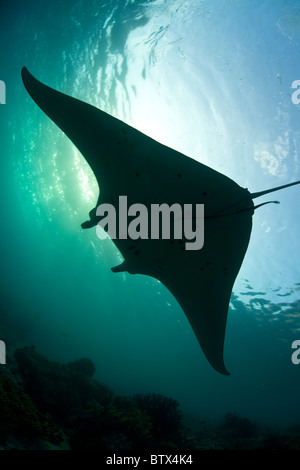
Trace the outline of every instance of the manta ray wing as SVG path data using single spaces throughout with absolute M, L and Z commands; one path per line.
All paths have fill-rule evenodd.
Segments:
M 252 225 L 251 211 L 244 212 L 205 220 L 205 239 L 203 249 L 188 255 L 184 251 L 181 259 L 175 260 L 163 282 L 174 295 L 185 313 L 190 323 L 206 357 L 213 367 L 222 374 L 229 375 L 225 367 L 223 359 L 223 350 L 227 316 L 232 289 L 248 246 Z
M 184 155 L 157 142 L 121 121 L 90 105 L 55 90 L 41 83 L 23 67 L 22 76 L 25 87 L 38 106 L 54 121 L 76 146 L 93 170 L 101 191 L 96 207 L 101 203 L 113 203 L 116 207 L 119 195 L 128 196 L 128 204 L 141 203 L 150 209 L 151 204 L 205 204 L 204 247 L 197 251 L 184 249 L 183 240 L 143 240 L 118 239 L 113 240 L 125 259 L 122 265 L 112 268 L 114 272 L 125 271 L 153 276 L 167 287 L 183 309 L 208 360 L 217 371 L 228 374 L 223 362 L 223 352 L 227 315 L 232 289 L 248 246 L 252 225 L 253 203 L 249 192 L 224 175 Z M 84 228 L 95 226 L 98 220 L 95 207 L 90 213 L 90 220 L 82 224 Z

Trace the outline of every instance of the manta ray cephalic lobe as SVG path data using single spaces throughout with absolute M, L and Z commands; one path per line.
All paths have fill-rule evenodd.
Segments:
M 127 196 L 128 204 L 142 203 L 148 208 L 154 204 L 181 204 L 203 204 L 205 208 L 204 223 L 204 247 L 196 252 L 183 249 L 186 240 L 168 239 L 115 239 L 114 242 L 125 260 L 121 265 L 111 269 L 115 272 L 125 272 L 148 275 L 157 279 L 169 289 L 185 313 L 206 357 L 213 367 L 222 374 L 229 375 L 224 365 L 223 354 L 227 316 L 232 289 L 246 252 L 250 238 L 254 209 L 253 198 L 300 183 L 300 181 L 252 194 L 224 175 L 182 154 L 159 143 L 116 118 L 88 104 L 50 88 L 33 77 L 24 66 L 22 70 L 23 83 L 30 96 L 45 113 L 69 138 L 78 149 L 91 167 L 101 190 L 96 207 L 90 211 L 90 219 L 82 224 L 83 229 L 96 226 L 100 220 L 95 211 L 100 204 L 112 204 L 118 209 L 119 196 Z

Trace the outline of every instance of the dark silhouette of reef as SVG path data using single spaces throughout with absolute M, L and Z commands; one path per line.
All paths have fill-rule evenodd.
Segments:
M 152 393 L 135 395 L 130 397 L 116 395 L 108 386 L 94 379 L 95 367 L 91 359 L 83 358 L 66 363 L 51 361 L 36 351 L 34 347 L 25 347 L 16 350 L 5 366 L 0 368 L 0 450 L 26 449 L 37 450 L 91 450 L 125 452 L 153 451 L 170 452 L 212 449 L 246 449 L 289 450 L 300 449 L 300 427 L 294 427 L 283 431 L 265 430 L 249 420 L 234 413 L 227 413 L 222 423 L 214 427 L 194 417 L 191 422 L 185 421 L 177 401 L 159 394 Z
M 106 385 L 94 379 L 95 367 L 91 359 L 83 358 L 65 364 L 49 360 L 36 351 L 34 347 L 25 347 L 16 350 L 8 368 L 0 369 L 0 417 L 1 423 L 0 448 L 19 448 L 52 449 L 61 448 L 75 450 L 130 450 L 135 451 L 160 448 L 164 450 L 178 449 L 183 445 L 182 418 L 178 401 L 158 394 L 148 394 L 129 397 L 118 396 Z

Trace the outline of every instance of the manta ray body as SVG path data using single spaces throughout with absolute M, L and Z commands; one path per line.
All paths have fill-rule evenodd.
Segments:
M 223 354 L 227 316 L 232 289 L 247 250 L 252 227 L 252 217 L 255 207 L 252 199 L 274 191 L 300 183 L 300 181 L 252 194 L 224 175 L 156 141 L 123 122 L 92 106 L 48 87 L 33 77 L 24 66 L 22 70 L 22 78 L 26 89 L 35 102 L 70 139 L 88 162 L 99 184 L 100 193 L 96 206 L 90 212 L 90 219 L 82 224 L 83 229 L 98 225 L 97 206 L 107 203 L 117 208 L 119 197 L 127 195 L 128 204 L 143 203 L 148 209 L 153 204 L 203 204 L 205 209 L 204 224 L 204 247 L 199 251 L 184 250 L 185 239 L 161 239 L 118 239 L 113 240 L 124 259 L 121 265 L 111 268 L 115 272 L 149 275 L 157 279 L 169 289 L 184 311 L 206 357 L 213 367 L 222 374 L 229 375 L 224 363 Z

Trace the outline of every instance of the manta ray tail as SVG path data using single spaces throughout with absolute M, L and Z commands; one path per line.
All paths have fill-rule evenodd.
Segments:
M 251 198 L 254 199 L 258 197 L 262 196 L 266 194 L 280 190 L 294 185 L 300 184 L 300 181 L 296 181 L 296 182 L 291 183 L 273 188 L 259 192 L 253 193 L 251 194 Z

